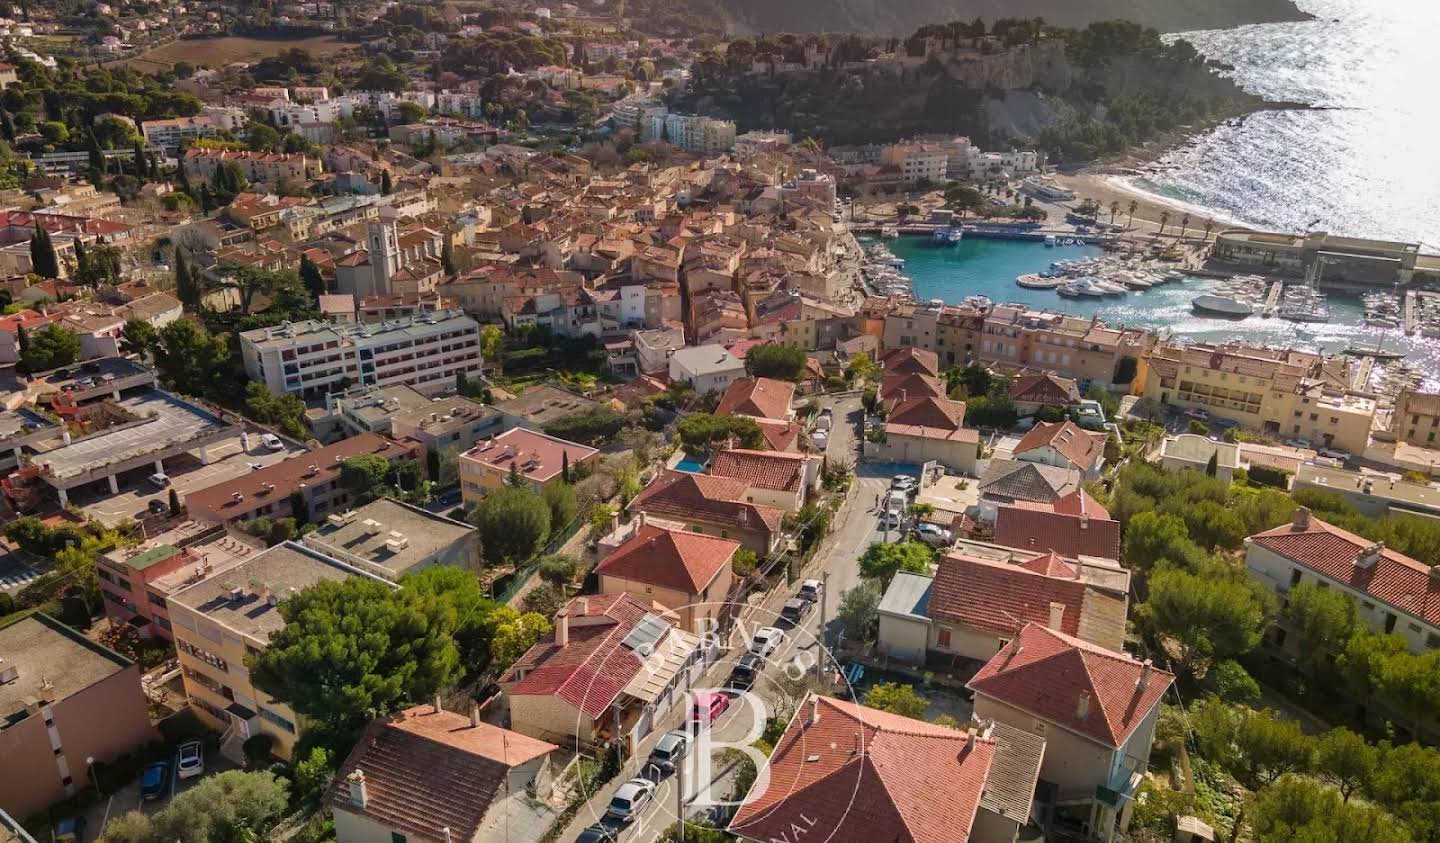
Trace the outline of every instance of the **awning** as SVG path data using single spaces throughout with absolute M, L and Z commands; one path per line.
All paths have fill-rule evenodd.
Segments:
M 699 636 L 673 627 L 666 636 L 655 645 L 655 649 L 645 660 L 639 671 L 624 690 L 624 694 L 647 703 L 653 702 L 662 695 L 699 646 Z

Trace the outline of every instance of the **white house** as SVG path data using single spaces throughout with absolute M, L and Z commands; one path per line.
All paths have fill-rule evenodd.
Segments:
M 669 375 L 672 382 L 689 384 L 700 394 L 715 391 L 725 391 L 733 381 L 746 377 L 744 363 L 721 345 L 705 345 L 678 349 L 670 356 Z

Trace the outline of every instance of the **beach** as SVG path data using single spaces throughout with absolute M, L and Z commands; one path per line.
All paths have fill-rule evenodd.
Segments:
M 1096 200 L 1101 208 L 1100 220 L 1110 221 L 1109 209 L 1112 202 L 1119 202 L 1120 212 L 1114 217 L 1117 224 L 1129 221 L 1128 207 L 1132 200 L 1139 203 L 1134 215 L 1135 228 L 1141 230 L 1158 229 L 1161 213 L 1169 212 L 1168 232 L 1173 229 L 1177 232 L 1180 221 L 1187 213 L 1190 217 L 1190 231 L 1202 230 L 1207 219 L 1213 222 L 1215 231 L 1242 224 L 1226 215 L 1178 200 L 1150 193 L 1131 183 L 1129 177 L 1097 170 L 1066 175 L 1057 173 L 1054 178 L 1057 183 L 1073 191 L 1076 196 L 1075 205 L 1087 198 Z

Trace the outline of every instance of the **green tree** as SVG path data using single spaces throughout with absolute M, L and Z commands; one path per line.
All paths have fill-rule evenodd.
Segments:
M 1330 730 L 1320 737 L 1316 743 L 1315 768 L 1320 776 L 1337 788 L 1346 803 L 1352 794 L 1367 787 L 1374 777 L 1379 761 L 1379 751 L 1362 736 L 1342 727 Z
M 1261 698 L 1261 689 L 1258 683 L 1238 661 L 1231 659 L 1219 662 L 1208 670 L 1205 679 L 1205 687 L 1227 703 L 1242 705 L 1252 704 Z
M 306 255 L 302 254 L 298 270 L 300 278 L 310 296 L 317 297 L 326 293 L 326 285 L 318 266 Z
M 880 375 L 880 370 L 867 353 L 859 353 L 852 357 L 848 363 L 846 369 L 847 377 L 853 380 L 876 381 Z
M 753 347 L 746 352 L 745 365 L 747 372 L 753 377 L 763 377 L 796 382 L 804 377 L 808 360 L 804 350 L 771 342 Z
M 382 195 L 390 195 L 393 189 L 393 185 L 389 169 L 382 171 L 381 180 L 381 191 Z
M 401 581 L 401 592 L 427 602 L 434 601 L 444 606 L 455 618 L 453 636 L 459 649 L 462 665 L 467 676 L 477 676 L 491 664 L 490 646 L 494 631 L 493 617 L 495 613 L 507 608 L 487 597 L 478 577 L 469 570 L 453 565 L 436 565 L 406 576 Z
M 928 545 L 913 540 L 896 543 L 875 543 L 870 545 L 860 559 L 860 572 L 863 577 L 878 581 L 882 587 L 887 587 L 897 572 L 902 571 L 913 573 L 928 573 L 935 553 Z
M 1424 719 L 1440 708 L 1440 650 L 1431 650 L 1419 655 L 1407 651 L 1392 654 L 1381 661 L 1375 683 L 1378 693 L 1410 716 L 1412 736 L 1418 741 Z
M 124 354 L 138 356 L 143 360 L 148 359 L 158 341 L 159 334 L 152 324 L 144 319 L 134 318 L 128 320 L 123 327 L 119 350 Z
M 202 296 L 198 283 L 194 277 L 183 252 L 177 248 L 175 255 L 175 284 L 176 298 L 181 302 L 184 309 L 189 312 L 194 312 L 200 309 Z
M 1398 746 L 1381 745 L 1379 763 L 1367 790 L 1373 800 L 1383 806 L 1402 822 L 1415 840 L 1433 843 L 1440 840 L 1440 750 L 1414 743 Z
M 504 341 L 504 333 L 501 326 L 491 323 L 483 326 L 481 330 L 481 347 L 483 360 L 489 365 L 494 372 L 499 372 Z
M 339 483 L 350 496 L 353 506 L 362 506 L 384 496 L 387 489 L 386 481 L 391 469 L 390 461 L 376 454 L 363 454 L 345 459 L 341 464 Z
M 247 415 L 258 423 L 277 427 L 282 433 L 295 439 L 304 440 L 311 437 L 305 418 L 306 409 L 303 400 L 292 394 L 274 394 L 262 382 L 252 381 L 246 385 L 245 402 Z M 385 461 L 383 458 L 373 455 L 362 455 Z M 344 469 L 342 464 L 342 479 Z
M 324 747 L 313 746 L 308 753 L 295 764 L 294 773 L 294 781 L 297 801 L 310 802 L 320 797 L 328 787 L 335 773 L 335 768 L 331 752 Z
M 492 648 L 493 664 L 503 669 L 509 667 L 543 636 L 549 633 L 553 627 L 549 619 L 542 615 L 533 612 L 522 615 L 508 607 L 503 607 L 492 616 L 494 632 Z
M 553 530 L 563 529 L 573 521 L 578 513 L 578 501 L 574 486 L 561 480 L 552 480 L 542 488 L 542 496 L 550 510 L 550 523 Z
M 1373 806 L 1347 803 L 1334 791 L 1311 779 L 1290 775 L 1254 794 L 1247 805 L 1246 814 L 1250 819 L 1255 843 L 1291 843 L 1298 841 L 1337 843 L 1407 843 L 1412 839 L 1403 827 L 1383 811 Z
M 1149 510 L 1137 513 L 1126 524 L 1124 530 L 1123 557 L 1129 567 L 1146 573 L 1163 560 L 1183 567 L 1203 553 L 1190 538 L 1184 520 L 1176 515 Z
M 919 720 L 923 718 L 928 702 L 925 698 L 917 693 L 911 685 L 887 682 L 873 685 L 864 695 L 864 706 Z
M 49 233 L 46 229 L 40 226 L 37 221 L 29 246 L 32 271 L 43 278 L 58 278 L 60 273 L 59 261 Z
M 504 562 L 519 563 L 528 559 L 544 547 L 551 528 L 551 509 L 541 496 L 525 487 L 507 486 L 488 492 L 474 512 L 473 522 L 478 529 L 480 538 L 487 560 L 495 564 Z
M 1217 575 L 1213 572 L 1198 574 L 1175 568 L 1161 567 L 1151 576 L 1149 597 L 1137 610 L 1137 619 L 1165 651 L 1175 655 L 1177 671 L 1190 675 L 1201 674 L 1211 662 L 1249 653 L 1259 642 L 1268 619 L 1273 613 L 1273 599 L 1270 594 L 1244 579 L 1244 575 Z
M 78 336 L 56 323 L 50 323 L 35 331 L 29 338 L 28 347 L 22 357 L 22 361 L 27 372 L 34 373 L 71 365 L 81 358 L 81 344 Z
M 574 579 L 580 568 L 580 562 L 575 557 L 565 554 L 552 554 L 541 558 L 536 564 L 536 572 L 544 580 L 560 587 L 569 585 Z
M 882 598 L 882 592 L 879 585 L 872 581 L 863 581 L 844 592 L 837 615 L 848 639 L 859 642 L 867 641 L 873 638 L 876 625 L 878 621 L 878 607 Z
M 1312 580 L 1291 588 L 1280 616 L 1289 634 L 1294 636 L 1301 653 L 1312 662 L 1340 652 L 1353 636 L 1358 620 L 1355 602 L 1340 591 L 1320 587 Z
M 445 603 L 371 579 L 350 578 L 339 581 L 321 581 L 280 602 L 279 612 L 286 625 L 270 638 L 269 646 L 246 659 L 254 683 L 268 694 L 288 701 L 300 715 L 337 730 L 354 729 L 375 714 L 392 711 L 406 703 L 429 699 L 437 691 L 451 686 L 463 675 L 459 648 L 454 634 L 458 621 L 454 609 Z
M 216 374 L 225 370 L 229 361 L 229 350 L 223 337 L 213 337 L 189 319 L 180 319 L 161 327 L 154 357 L 154 363 L 163 380 L 172 388 L 182 393 L 201 396 L 219 394 L 225 387 L 224 381 L 217 379 Z
M 168 806 L 152 816 L 133 811 L 108 823 L 100 840 L 108 843 L 227 843 L 235 841 L 264 839 L 288 806 L 288 783 L 269 772 L 253 772 L 230 770 L 205 777 L 191 788 L 175 796 Z
M 1352 693 L 1362 700 L 1370 698 L 1377 692 L 1378 680 L 1386 662 L 1392 658 L 1408 651 L 1407 641 L 1398 634 L 1375 634 L 1368 631 L 1360 631 L 1351 637 L 1337 660 L 1337 668 Z
M 1234 550 L 1241 547 L 1247 532 L 1243 521 L 1238 514 L 1223 504 L 1208 500 L 1199 502 L 1190 511 L 1186 520 L 1190 530 L 1191 537 L 1206 550 L 1212 552 L 1218 548 L 1229 550 Z
M 1248 788 L 1254 790 L 1271 783 L 1286 773 L 1299 771 L 1308 767 L 1314 741 L 1304 734 L 1297 722 L 1280 718 L 1268 710 L 1258 711 L 1243 707 L 1233 707 L 1212 696 L 1193 712 L 1192 723 L 1197 743 L 1205 758 L 1216 762 Z
M 759 426 L 753 419 L 737 416 L 716 416 L 708 413 L 692 412 L 683 416 L 676 425 L 676 436 L 682 447 L 689 452 L 701 453 L 733 436 L 737 447 L 755 449 L 764 446 L 764 436 Z

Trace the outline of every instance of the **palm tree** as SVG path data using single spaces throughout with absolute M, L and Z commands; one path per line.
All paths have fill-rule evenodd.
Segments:
M 1189 223 L 1190 221 L 1190 215 L 1187 213 L 1182 216 L 1181 224 L 1182 226 L 1178 239 L 1183 239 Z
M 1206 219 L 1204 224 L 1205 240 L 1208 240 L 1215 223 L 1210 219 Z
M 1110 203 L 1109 209 L 1111 226 L 1113 226 L 1115 217 L 1118 213 L 1120 209 L 1120 204 L 1117 199 Z
M 1161 213 L 1159 219 L 1160 226 L 1158 236 L 1163 236 L 1164 229 L 1168 223 L 1170 218 L 1170 214 L 1168 210 Z
M 1138 201 L 1132 199 L 1128 205 L 1128 213 L 1129 219 L 1127 227 L 1133 227 L 1133 217 L 1139 207 Z

